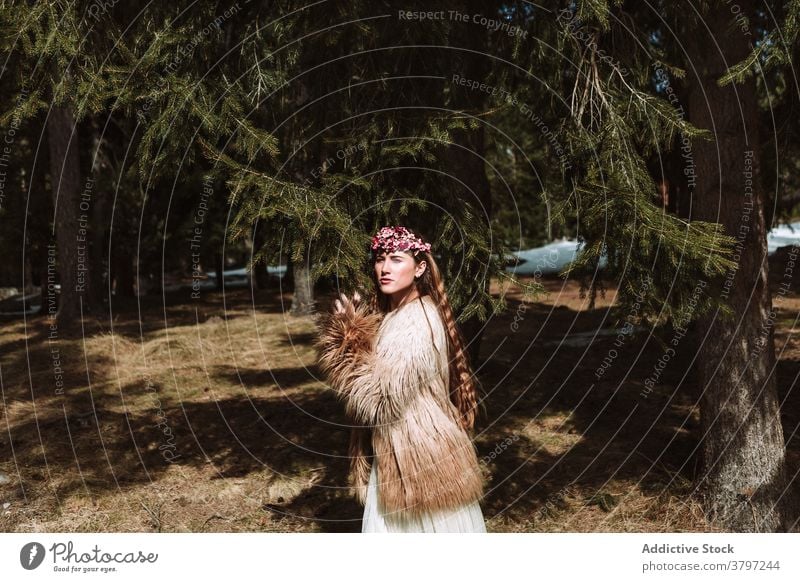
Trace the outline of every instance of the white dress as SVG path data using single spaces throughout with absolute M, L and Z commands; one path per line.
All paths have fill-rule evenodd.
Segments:
M 401 516 L 397 514 L 384 514 L 380 507 L 377 487 L 378 477 L 376 463 L 373 461 L 369 479 L 361 533 L 486 533 L 485 523 L 479 503 L 476 501 L 453 510 L 428 512 L 416 517 Z

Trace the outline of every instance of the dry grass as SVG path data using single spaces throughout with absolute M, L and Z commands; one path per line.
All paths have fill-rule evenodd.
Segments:
M 115 313 L 113 320 L 88 323 L 85 336 L 47 341 L 47 322 L 39 318 L 3 322 L 0 342 L 3 388 L 0 469 L 11 481 L 0 487 L 0 524 L 1 531 L 135 531 L 188 532 L 211 531 L 359 531 L 361 508 L 345 494 L 347 427 L 339 405 L 320 381 L 314 365 L 312 317 L 293 318 L 284 313 L 287 298 L 265 294 L 254 299 L 244 292 L 207 296 L 202 302 L 144 305 L 141 324 L 134 308 Z M 515 290 L 507 289 L 512 308 L 487 326 L 483 353 L 491 356 L 479 369 L 487 413 L 480 419 L 475 441 L 490 485 L 482 505 L 490 532 L 601 531 L 632 532 L 712 531 L 692 494 L 697 410 L 692 404 L 690 384 L 675 392 L 679 362 L 647 400 L 639 395 L 644 377 L 660 353 L 657 348 L 622 350 L 610 373 L 598 382 L 593 374 L 614 339 L 599 338 L 589 347 L 566 347 L 553 340 L 602 326 L 614 293 L 608 293 L 591 312 L 573 282 L 545 281 L 551 295 L 522 306 Z M 783 366 L 778 372 L 784 396 L 800 359 L 800 345 L 789 332 L 800 303 L 794 294 L 782 302 L 776 344 Z M 63 369 L 64 395 L 56 392 L 53 363 L 55 346 Z M 790 441 L 790 458 L 797 467 L 797 439 Z M 797 425 L 797 416 L 786 416 L 788 436 Z M 520 329 L 511 331 L 516 313 Z

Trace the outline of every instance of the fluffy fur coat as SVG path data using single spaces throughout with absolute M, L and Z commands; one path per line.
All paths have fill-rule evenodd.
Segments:
M 379 498 L 384 511 L 417 514 L 424 511 L 452 509 L 482 498 L 484 484 L 475 449 L 469 436 L 458 422 L 458 412 L 448 396 L 448 345 L 445 327 L 436 305 L 430 296 L 424 296 L 386 314 L 370 313 L 365 304 L 349 305 L 344 314 L 328 313 L 319 320 L 318 365 L 334 391 L 344 402 L 346 412 L 353 425 L 350 441 L 350 487 L 360 503 L 365 504 L 367 486 L 372 462 L 377 462 Z

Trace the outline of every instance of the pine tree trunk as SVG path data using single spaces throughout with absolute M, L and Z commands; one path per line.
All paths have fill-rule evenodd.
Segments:
M 50 239 L 50 225 L 49 221 L 52 214 L 52 202 L 47 193 L 46 182 L 47 169 L 45 164 L 37 163 L 32 169 L 28 185 L 27 200 L 29 212 L 28 233 L 28 248 L 27 255 L 36 274 L 36 278 L 40 287 L 40 308 L 39 313 L 47 313 L 47 250 Z M 44 117 L 36 119 L 36 128 L 44 129 Z
M 89 259 L 89 295 L 92 308 L 96 314 L 102 311 L 104 300 L 107 295 L 109 268 L 105 263 L 107 249 L 105 245 L 108 228 L 106 222 L 109 199 L 109 192 L 95 183 L 90 192 L 91 216 L 90 234 L 91 241 Z M 108 152 L 112 146 L 103 135 L 95 120 L 93 120 L 91 131 L 93 141 L 92 146 L 95 166 L 91 171 L 109 172 L 113 170 L 109 159 Z
M 447 171 L 457 181 L 463 182 L 466 187 L 465 196 L 478 197 L 474 202 L 477 213 L 491 218 L 492 201 L 489 184 L 482 159 L 485 155 L 484 134 L 484 126 L 470 132 L 464 131 L 454 131 L 452 141 L 462 147 L 454 145 L 449 148 L 447 159 L 448 163 Z M 474 368 L 480 361 L 480 347 L 485 324 L 474 315 L 461 323 L 462 332 L 469 347 L 469 358 Z M 467 271 L 475 276 L 469 280 L 475 291 L 467 291 L 467 296 L 489 292 L 490 281 L 488 277 L 480 277 L 483 267 L 478 260 L 467 266 Z
M 310 179 L 314 178 L 312 172 L 318 165 L 318 160 L 311 154 L 312 145 L 304 142 L 304 127 L 299 116 L 294 116 L 291 122 L 288 138 L 291 149 L 294 153 L 292 158 L 292 173 L 297 183 L 301 184 Z M 303 315 L 313 313 L 315 309 L 314 300 L 314 283 L 311 279 L 310 262 L 307 252 L 301 262 L 291 264 L 293 288 L 293 296 L 290 314 L 295 315 Z M 302 80 L 293 84 L 294 91 L 293 102 L 295 107 L 301 107 L 309 100 L 310 92 Z M 302 238 L 303 234 L 297 234 L 297 238 Z M 311 244 L 305 240 L 306 245 Z
M 253 272 L 257 289 L 262 290 L 269 288 L 269 275 L 267 269 L 267 265 L 263 263 L 259 263 L 253 266 Z M 254 254 L 261 250 L 266 243 L 265 230 L 268 225 L 264 222 L 259 220 L 256 224 L 253 236 L 253 252 Z
M 121 297 L 130 298 L 135 296 L 135 292 L 134 288 L 135 280 L 134 260 L 129 251 L 123 248 L 117 248 L 112 257 L 112 263 L 109 267 L 109 276 L 111 279 L 115 297 Z
M 696 126 L 713 131 L 715 142 L 693 140 L 697 182 L 694 200 L 694 219 L 723 223 L 727 235 L 740 237 L 738 270 L 711 284 L 726 296 L 736 316 L 728 321 L 713 313 L 698 320 L 698 369 L 701 392 L 702 468 L 699 484 L 707 517 L 723 529 L 740 532 L 782 532 L 787 526 L 785 451 L 774 373 L 775 358 L 771 320 L 772 301 L 769 289 L 764 198 L 758 171 L 759 153 L 758 120 L 754 78 L 736 86 L 717 87 L 716 82 L 728 65 L 741 61 L 750 51 L 748 39 L 737 30 L 726 30 L 728 12 L 718 7 L 719 12 L 704 20 L 712 29 L 697 31 L 690 43 L 700 79 L 692 82 L 689 105 L 690 119 Z M 752 167 L 752 190 L 748 192 L 745 172 Z M 741 2 L 747 13 L 753 14 L 752 2 Z
M 311 278 L 310 266 L 308 260 L 292 264 L 293 273 L 294 287 L 293 299 L 290 313 L 293 315 L 305 315 L 315 312 L 315 307 L 313 285 Z
M 31 260 L 30 256 L 28 253 L 22 267 L 22 281 L 23 287 L 22 292 L 25 296 L 32 292 L 34 285 L 34 270 L 35 266 Z
M 480 122 L 477 129 L 455 130 L 451 132 L 453 145 L 446 151 L 447 171 L 457 184 L 463 183 L 463 190 L 456 194 L 470 203 L 475 214 L 490 221 L 492 214 L 492 198 L 484 161 L 486 153 L 485 138 L 485 126 Z M 487 36 L 467 23 L 455 24 L 452 35 L 454 46 L 463 47 L 474 52 L 454 53 L 454 68 L 467 78 L 485 80 L 490 72 L 490 59 L 477 56 L 487 52 Z M 457 110 L 463 110 L 473 115 L 478 115 L 487 109 L 487 92 L 460 88 L 451 93 L 452 107 Z M 481 340 L 485 324 L 474 316 L 461 323 L 462 334 L 469 345 L 469 358 L 474 368 L 479 362 Z M 466 292 L 467 297 L 489 292 L 490 282 L 489 277 L 481 277 L 484 268 L 480 261 L 475 261 L 467 267 L 467 273 L 473 275 L 468 279 L 475 289 Z M 471 0 L 464 5 L 464 11 L 473 14 L 483 13 L 488 18 L 492 17 L 490 6 L 479 0 Z
M 100 313 L 103 307 L 104 299 L 107 295 L 108 269 L 105 264 L 104 259 L 105 255 L 106 227 L 105 218 L 106 220 L 107 193 L 101 190 L 94 190 L 93 197 L 91 235 L 90 264 L 90 295 L 92 307 L 95 313 Z
M 225 262 L 222 253 L 217 251 L 218 252 L 214 252 L 214 260 L 216 264 L 215 269 L 217 275 L 215 283 L 216 283 L 216 290 L 220 292 L 224 291 L 224 278 Z
M 60 282 L 60 297 L 56 320 L 59 327 L 66 328 L 73 326 L 79 322 L 80 314 L 80 297 L 86 289 L 78 287 L 78 200 L 80 189 L 80 171 L 78 141 L 75 119 L 70 105 L 52 107 L 47 120 L 51 186 L 54 199 L 56 236 L 58 251 L 58 270 Z

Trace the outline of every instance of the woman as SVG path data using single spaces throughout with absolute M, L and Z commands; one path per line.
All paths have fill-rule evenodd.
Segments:
M 356 293 L 350 301 L 343 295 L 335 304 L 335 311 L 322 317 L 318 342 L 319 365 L 335 392 L 345 402 L 345 410 L 353 425 L 350 442 L 351 468 L 349 482 L 357 499 L 365 506 L 362 532 L 486 532 L 479 501 L 483 497 L 484 479 L 468 432 L 473 428 L 477 405 L 471 371 L 437 265 L 430 253 L 430 245 L 404 227 L 384 227 L 372 239 L 376 292 L 369 306 Z

